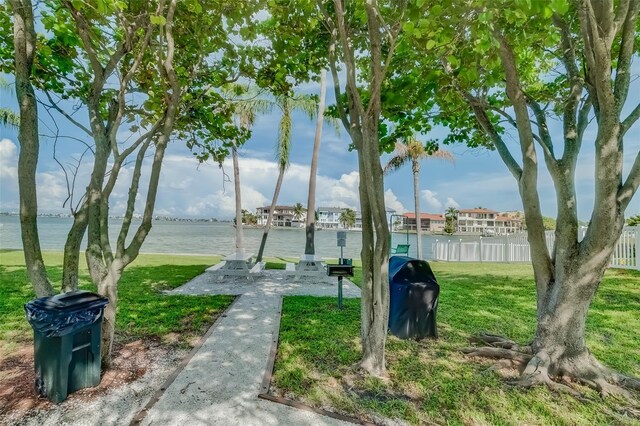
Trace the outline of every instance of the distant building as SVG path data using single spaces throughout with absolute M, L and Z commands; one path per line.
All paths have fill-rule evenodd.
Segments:
M 420 217 L 421 221 L 421 229 L 424 231 L 439 233 L 444 231 L 445 221 L 445 217 L 441 214 L 421 213 Z M 413 230 L 415 231 L 417 228 L 417 224 L 416 217 L 415 213 L 406 213 L 402 216 L 403 220 L 403 225 L 404 229 Z
M 354 227 L 351 229 L 362 230 L 362 214 L 360 210 L 356 211 L 356 221 Z M 388 208 L 386 210 L 388 223 L 391 224 L 392 220 L 395 215 L 396 210 Z
M 517 217 L 514 212 L 508 212 L 513 214 L 509 216 L 500 215 L 498 212 L 488 209 L 481 208 L 477 209 L 463 209 L 458 211 L 457 232 L 463 234 L 500 235 L 511 234 L 522 230 L 522 220 Z
M 339 207 L 319 207 L 317 210 L 318 216 L 316 221 L 316 225 L 318 228 L 329 229 L 337 229 L 342 227 L 339 222 L 339 218 L 344 209 Z
M 305 217 L 296 218 L 294 213 L 295 209 L 294 206 L 275 206 L 272 222 L 272 227 L 299 227 L 304 226 L 305 221 Z M 266 225 L 271 207 L 271 205 L 257 208 L 256 213 L 258 218 L 257 223 L 262 226 Z

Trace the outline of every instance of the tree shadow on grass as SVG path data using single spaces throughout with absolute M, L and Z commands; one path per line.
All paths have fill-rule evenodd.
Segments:
M 435 273 L 441 287 L 438 321 L 440 340 L 401 340 L 389 335 L 387 343 L 388 382 L 362 377 L 356 373 L 359 356 L 359 301 L 355 300 L 342 312 L 334 311 L 335 298 L 287 297 L 284 302 L 278 355 L 274 377 L 274 392 L 321 408 L 332 407 L 339 412 L 374 420 L 380 416 L 401 419 L 410 423 L 497 424 L 636 424 L 637 420 L 624 415 L 625 402 L 613 398 L 601 399 L 593 390 L 583 390 L 591 401 L 583 402 L 568 395 L 554 393 L 543 387 L 527 390 L 513 388 L 491 369 L 492 361 L 465 357 L 459 350 L 468 344 L 469 335 L 484 331 L 502 334 L 526 344 L 534 335 L 536 320 L 535 286 L 530 269 L 522 265 L 515 265 L 513 276 L 508 266 L 498 265 L 494 274 L 470 264 L 458 268 L 446 265 Z M 640 274 L 626 271 L 608 271 L 591 309 L 587 325 L 587 343 L 602 362 L 628 374 L 637 375 L 640 370 L 640 344 L 636 330 L 640 328 L 637 305 L 640 294 Z

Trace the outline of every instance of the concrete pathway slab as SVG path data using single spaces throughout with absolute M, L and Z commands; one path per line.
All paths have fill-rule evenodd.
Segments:
M 229 280 L 218 283 L 214 274 L 205 273 L 173 291 L 169 294 L 232 294 L 241 295 L 195 355 L 144 418 L 143 424 L 201 425 L 347 425 L 343 421 L 264 400 L 258 399 L 273 338 L 279 326 L 276 320 L 282 295 L 337 296 L 337 279 L 316 282 L 309 280 L 294 282 L 281 271 L 266 271 L 262 277 L 251 283 L 244 280 Z M 359 287 L 345 280 L 344 297 L 360 297 Z

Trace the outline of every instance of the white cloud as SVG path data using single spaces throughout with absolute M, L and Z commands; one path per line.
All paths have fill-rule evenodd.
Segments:
M 6 211 L 17 211 L 18 207 L 18 195 L 17 186 L 18 176 L 17 172 L 18 156 L 17 146 L 9 139 L 2 139 L 0 142 L 0 208 Z
M 385 204 L 387 208 L 394 209 L 397 214 L 404 214 L 407 210 L 403 205 L 398 199 L 391 189 L 387 189 L 385 192 Z
M 443 206 L 442 202 L 437 199 L 437 193 L 427 189 L 421 191 L 422 198 L 425 200 L 426 204 L 427 210 L 431 212 L 440 212 Z
M 223 171 L 213 164 L 201 164 L 193 156 L 166 154 L 162 170 L 154 214 L 168 216 L 214 217 L 224 219 L 231 219 L 235 213 L 235 199 L 233 185 L 231 160 L 225 161 Z M 242 208 L 253 211 L 258 207 L 270 204 L 279 168 L 275 162 L 259 158 L 240 157 Z M 359 209 L 359 175 L 357 171 L 351 171 L 335 178 L 324 175 L 317 175 L 316 206 L 332 206 Z M 2 179 L 0 207 L 4 210 L 17 210 L 18 204 L 17 166 L 18 146 L 10 140 L 4 138 L 0 143 L 0 175 Z M 55 212 L 68 211 L 68 206 L 62 207 L 67 195 L 66 179 L 62 170 L 55 168 L 51 170 L 37 172 L 37 179 L 39 208 L 41 212 Z M 280 204 L 307 203 L 310 166 L 293 162 L 286 172 L 278 202 Z M 118 181 L 111 196 L 110 213 L 116 215 L 122 214 L 125 209 L 134 165 L 130 163 L 121 169 Z M 147 159 L 143 166 L 142 177 L 136 200 L 136 213 L 142 213 L 146 195 L 151 159 Z M 90 176 L 92 161 L 88 158 L 81 166 L 77 174 L 75 201 L 77 201 Z M 392 190 L 385 190 L 385 204 L 400 213 L 408 211 Z M 441 211 L 442 205 L 435 193 L 426 189 L 423 194 L 430 209 Z
M 445 207 L 453 207 L 457 209 L 461 208 L 460 207 L 459 203 L 456 202 L 453 198 L 449 197 L 448 197 L 446 202 L 445 203 Z
M 10 140 L 5 138 L 0 141 L 0 177 L 2 180 L 9 179 L 17 179 L 17 173 L 18 153 L 17 146 Z

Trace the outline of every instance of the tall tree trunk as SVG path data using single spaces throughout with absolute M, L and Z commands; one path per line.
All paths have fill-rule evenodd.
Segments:
M 243 239 L 242 209 L 240 179 L 240 174 L 238 160 L 237 148 L 234 143 L 232 150 L 232 155 L 234 178 L 235 203 L 236 217 L 236 252 L 240 252 L 244 250 Z
M 38 119 L 36 98 L 31 81 L 31 75 L 36 48 L 36 36 L 34 25 L 33 8 L 30 0 L 10 0 L 14 16 L 15 81 L 17 98 L 20 112 L 20 122 L 18 139 L 20 144 L 20 149 L 18 167 L 18 177 L 20 204 L 21 235 L 26 266 L 29 278 L 38 297 L 48 296 L 54 293 L 53 288 L 47 277 L 46 268 L 42 257 L 37 224 L 38 204 L 37 206 L 36 173 L 39 154 Z
M 275 189 L 269 213 L 262 237 L 261 242 L 258 253 L 256 258 L 256 262 L 261 262 L 265 247 L 269 231 L 272 223 L 274 212 L 276 206 L 284 175 L 285 171 L 284 167 L 280 167 Z
M 317 123 L 315 135 L 312 159 L 310 169 L 309 189 L 308 196 L 306 222 L 306 231 L 305 254 L 315 255 L 315 249 L 314 241 L 315 233 L 315 203 L 316 181 L 320 146 L 324 116 L 326 88 L 326 69 L 321 70 L 321 78 L 320 97 L 318 109 Z
M 420 168 L 419 163 L 416 159 L 412 159 L 412 164 L 414 191 L 414 197 L 416 220 L 416 228 L 417 250 L 417 258 L 422 260 L 422 237 L 421 216 L 420 201 L 419 178 L 419 174 Z
M 363 352 L 361 367 L 370 374 L 380 377 L 386 376 L 385 348 L 388 326 L 389 304 L 388 269 L 389 251 L 389 231 L 384 200 L 384 189 L 383 174 L 379 159 L 377 120 L 373 119 L 366 124 L 361 147 L 358 151 L 359 165 L 361 176 L 359 188 L 363 223 L 361 256 L 363 273 L 361 303 L 361 333 Z

